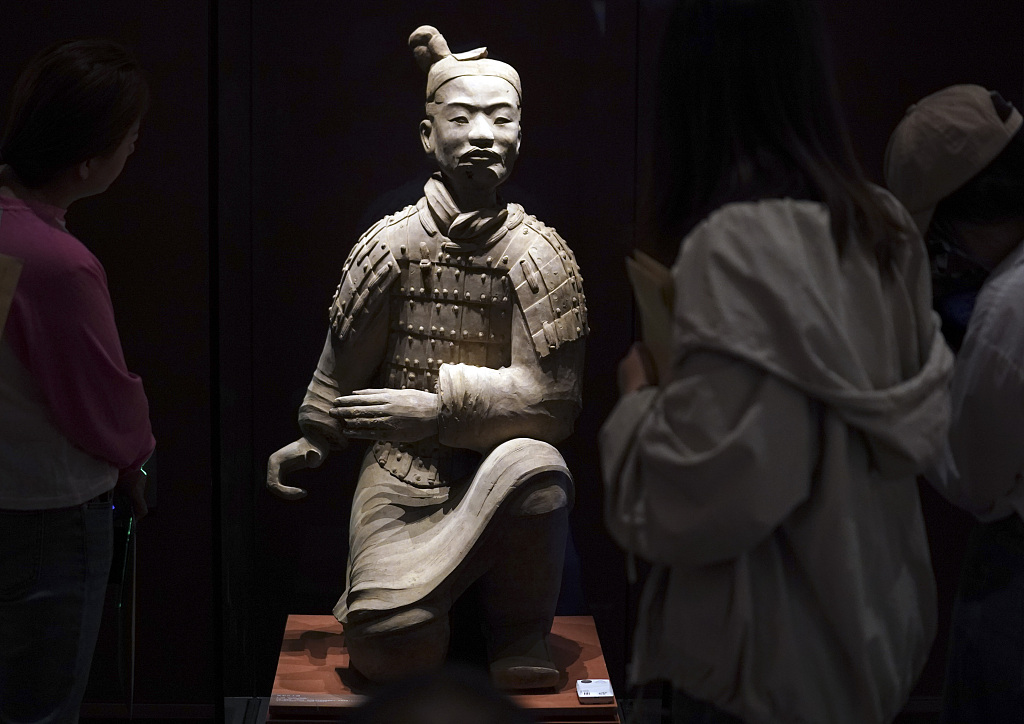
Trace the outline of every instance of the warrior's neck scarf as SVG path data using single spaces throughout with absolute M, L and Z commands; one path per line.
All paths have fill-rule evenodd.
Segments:
M 434 174 L 426 183 L 424 190 L 428 205 L 442 233 L 452 240 L 463 241 L 481 237 L 489 237 L 507 220 L 508 212 L 506 207 L 482 209 L 464 213 L 460 211 L 442 180 L 440 174 Z

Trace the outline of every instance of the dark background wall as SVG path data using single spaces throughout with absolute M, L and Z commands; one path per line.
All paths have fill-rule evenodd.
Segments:
M 603 531 L 595 442 L 598 426 L 615 401 L 615 364 L 632 339 L 633 313 L 620 259 L 631 248 L 637 156 L 645 153 L 651 65 L 665 0 L 507 0 L 496 2 L 394 0 L 385 4 L 186 0 L 166 4 L 99 0 L 87 4 L 41 0 L 3 5 L 4 60 L 0 67 L 0 93 L 7 93 L 20 66 L 41 46 L 66 37 L 106 35 L 133 47 L 153 78 L 154 102 L 124 176 L 106 195 L 73 206 L 68 224 L 105 262 L 128 362 L 146 380 L 157 438 L 157 507 L 140 528 L 137 714 L 204 715 L 220 696 L 267 695 L 286 614 L 330 611 L 343 586 L 348 506 L 359 456 L 348 451 L 293 480 L 311 491 L 307 500 L 291 504 L 269 497 L 262 488 L 268 454 L 297 437 L 296 410 L 323 343 L 329 303 L 345 256 L 358 235 L 375 219 L 414 200 L 429 169 L 416 137 L 425 80 L 404 44 L 409 33 L 423 22 L 438 26 L 457 52 L 482 45 L 520 70 L 524 85 L 523 155 L 504 193 L 560 232 L 574 248 L 583 272 L 594 333 L 589 337 L 584 412 L 564 452 L 577 478 L 577 503 L 571 520 L 576 552 L 564 608 L 595 616 L 613 676 L 622 691 L 635 593 L 626 580 L 624 559 Z M 952 82 L 977 82 L 1000 90 L 1019 107 L 1024 99 L 1024 48 L 1018 3 L 1002 0 L 979 4 L 957 0 L 824 3 L 833 38 L 840 89 L 856 146 L 869 176 L 880 181 L 885 139 L 909 103 Z M 923 495 L 946 617 L 967 521 L 925 488 Z M 945 648 L 941 635 L 917 694 L 938 695 Z
M 4 2 L 0 11 L 0 105 L 6 110 L 9 92 L 22 66 L 41 48 L 64 39 L 99 36 L 114 38 L 134 51 L 150 75 L 152 103 L 122 177 L 105 194 L 75 203 L 67 215 L 68 226 L 104 263 L 128 367 L 144 379 L 157 446 L 152 466 L 156 505 L 138 529 L 136 715 L 208 715 L 219 692 L 213 648 L 217 618 L 213 582 L 209 302 L 207 118 L 209 108 L 207 6 L 205 0 L 179 0 L 173 3 L 141 3 L 130 0 L 103 0 L 87 3 L 35 0 L 31 2 Z M 94 680 L 117 680 L 107 668 L 116 666 L 117 648 L 103 641 Z M 99 687 L 102 702 L 109 687 Z

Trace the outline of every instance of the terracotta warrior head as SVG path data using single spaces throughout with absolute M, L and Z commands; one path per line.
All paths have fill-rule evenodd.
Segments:
M 486 47 L 464 53 L 452 54 L 443 36 L 433 27 L 421 26 L 408 39 L 418 64 L 427 72 L 426 117 L 420 124 L 419 129 L 424 150 L 436 160 L 462 210 L 494 203 L 495 189 L 511 174 L 520 147 L 521 87 L 519 74 L 508 64 L 488 58 Z

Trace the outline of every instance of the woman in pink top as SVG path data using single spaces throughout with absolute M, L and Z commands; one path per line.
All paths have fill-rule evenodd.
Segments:
M 141 467 L 154 450 L 147 400 L 140 379 L 126 369 L 102 265 L 64 226 L 64 214 L 73 201 L 103 192 L 119 176 L 137 138 L 140 120 L 148 104 L 148 87 L 139 65 L 125 49 L 108 40 L 63 42 L 42 52 L 29 63 L 16 84 L 0 149 L 0 253 L 20 269 L 0 345 L 0 721 L 76 722 L 97 635 L 112 552 L 111 492 L 117 485 L 132 494 L 136 515 L 144 514 Z

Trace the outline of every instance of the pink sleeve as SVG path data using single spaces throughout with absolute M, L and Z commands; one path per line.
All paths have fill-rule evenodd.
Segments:
M 141 379 L 127 370 L 115 323 L 104 270 L 92 255 L 87 259 L 80 258 L 56 273 L 43 275 L 33 300 L 31 316 L 26 327 L 27 366 L 39 384 L 57 426 L 77 447 L 123 470 L 139 468 L 152 453 L 155 444 L 149 419 L 149 410 Z

